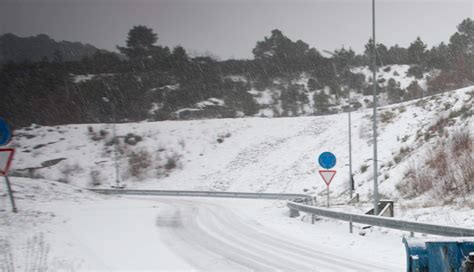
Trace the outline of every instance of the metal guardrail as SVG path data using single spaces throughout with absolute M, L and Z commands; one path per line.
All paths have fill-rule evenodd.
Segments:
M 294 202 L 288 199 L 287 206 L 291 209 L 311 214 L 345 221 L 389 228 L 413 232 L 421 233 L 444 236 L 459 237 L 467 237 L 474 236 L 474 229 L 448 226 L 423 223 L 412 221 L 400 220 L 378 216 L 357 214 L 348 213 L 330 210 L 306 205 Z
M 260 193 L 238 192 L 231 192 L 209 191 L 188 191 L 166 190 L 141 190 L 119 189 L 89 189 L 89 190 L 97 193 L 115 195 L 144 195 L 167 196 L 177 196 L 200 197 L 208 197 L 231 198 L 237 198 L 260 199 L 280 199 L 285 200 L 297 198 L 308 198 L 308 195 L 300 194 L 271 193 Z
M 311 203 L 313 200 L 311 196 L 303 194 L 267 193 L 231 192 L 207 191 L 186 191 L 164 190 L 140 190 L 118 189 L 90 189 L 90 191 L 103 194 L 116 195 L 140 195 L 173 196 L 200 197 L 240 198 L 255 199 L 274 199 L 287 200 L 287 206 L 293 211 L 297 211 L 324 217 L 351 222 L 400 230 L 412 232 L 421 233 L 444 236 L 461 237 L 469 237 L 474 236 L 474 229 L 422 223 L 414 221 L 399 220 L 392 218 L 378 216 L 348 213 L 310 206 L 301 203 Z

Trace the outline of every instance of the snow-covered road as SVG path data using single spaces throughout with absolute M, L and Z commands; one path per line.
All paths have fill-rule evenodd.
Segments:
M 290 219 L 287 215 L 288 211 L 283 201 L 157 197 L 123 197 L 94 203 L 54 208 L 54 212 L 69 219 L 54 230 L 58 244 L 52 244 L 52 256 L 62 255 L 63 261 L 75 253 L 80 261 L 74 266 L 80 270 L 105 270 L 109 271 L 126 270 L 235 271 L 404 271 L 403 254 L 403 246 L 398 237 L 385 237 L 387 243 L 380 243 L 381 233 L 376 234 L 372 237 L 364 237 L 354 234 L 348 234 L 346 226 L 334 221 L 320 222 L 314 225 L 299 221 L 302 218 Z
M 218 271 L 229 270 L 286 271 L 316 271 L 320 270 L 343 271 L 378 271 L 387 270 L 387 266 L 379 262 L 367 260 L 360 260 L 328 250 L 315 243 L 308 243 L 302 239 L 298 241 L 271 230 L 260 224 L 253 218 L 246 218 L 239 214 L 232 211 L 220 203 L 214 203 L 192 200 L 176 200 L 173 205 L 169 205 L 168 210 L 157 217 L 158 230 L 166 233 L 164 241 L 194 267 L 200 270 L 214 270 Z

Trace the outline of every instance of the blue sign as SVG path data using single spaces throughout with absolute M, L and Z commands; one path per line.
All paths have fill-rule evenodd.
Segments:
M 11 132 L 8 125 L 7 124 L 4 120 L 0 118 L 0 146 L 6 145 L 10 140 L 11 136 Z
M 334 167 L 336 164 L 336 158 L 334 154 L 330 152 L 324 152 L 320 154 L 318 161 L 321 166 L 322 167 L 326 169 L 330 169 Z

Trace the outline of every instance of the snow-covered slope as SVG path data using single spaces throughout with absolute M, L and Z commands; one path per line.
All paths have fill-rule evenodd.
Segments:
M 305 190 L 324 193 L 325 186 L 318 176 L 316 158 L 322 151 L 333 151 L 338 159 L 336 169 L 338 173 L 331 186 L 334 196 L 344 195 L 348 187 L 348 134 L 347 113 L 326 116 L 270 119 L 258 118 L 130 123 L 117 125 L 119 140 L 119 178 L 130 188 L 189 189 L 200 189 L 269 192 L 301 192 Z M 49 127 L 34 126 L 16 131 L 11 145 L 17 148 L 17 153 L 13 166 L 13 174 L 57 180 L 89 188 L 94 184 L 99 187 L 108 187 L 115 182 L 113 143 L 111 135 L 112 124 L 92 124 Z M 436 144 L 436 137 L 425 140 L 424 134 L 438 119 L 463 106 L 472 106 L 473 86 L 452 92 L 400 104 L 379 108 L 379 120 L 378 155 L 380 170 L 380 190 L 388 197 L 398 197 L 395 187 L 403 178 L 405 169 L 410 162 L 419 159 Z M 365 196 L 371 195 L 372 165 L 372 140 L 371 109 L 352 112 L 353 165 L 357 192 Z M 454 118 L 453 125 L 447 128 L 451 131 L 466 129 L 472 133 L 472 116 L 466 119 Z M 405 148 L 409 152 L 400 152 Z
M 360 260 L 374 260 L 388 255 L 393 256 L 392 270 L 396 271 L 403 266 L 404 254 L 400 239 L 402 232 L 377 228 L 363 230 L 360 225 L 354 227 L 365 236 L 347 234 L 346 223 L 323 219 L 314 226 L 288 218 L 284 202 L 266 202 L 235 200 L 175 200 L 171 206 L 168 199 L 98 196 L 86 191 L 83 187 L 108 187 L 115 184 L 113 146 L 110 123 L 51 127 L 34 126 L 16 131 L 11 146 L 17 149 L 11 177 L 20 213 L 8 213 L 9 203 L 5 188 L 0 188 L 1 203 L 0 234 L 0 261 L 13 260 L 16 270 L 46 265 L 53 270 L 102 269 L 175 269 L 188 270 L 197 267 L 185 259 L 191 254 L 186 243 L 195 246 L 203 242 L 199 235 L 220 235 L 215 229 L 229 228 L 229 222 L 222 220 L 222 215 L 234 214 L 246 222 L 245 239 L 251 239 L 257 225 L 276 237 L 287 232 L 295 241 L 310 236 L 304 243 L 323 252 L 329 251 Z M 318 205 L 325 205 L 325 185 L 318 174 L 317 156 L 324 151 L 334 152 L 337 157 L 337 174 L 331 185 L 331 200 L 334 205 L 347 200 L 348 176 L 348 114 L 315 117 L 222 119 L 216 120 L 147 122 L 117 125 L 120 179 L 128 188 L 216 190 L 269 192 L 306 192 L 318 195 Z M 474 228 L 473 194 L 468 192 L 448 200 L 429 192 L 408 200 L 396 187 L 406 181 L 406 170 L 414 166 L 421 170 L 428 155 L 452 134 L 462 131 L 473 134 L 474 86 L 406 103 L 379 108 L 378 153 L 381 197 L 396 199 L 395 214 L 399 218 Z M 332 208 L 362 213 L 371 207 L 372 177 L 371 109 L 352 112 L 353 165 L 356 192 L 360 194 L 362 203 L 351 206 L 336 206 Z M 238 245 L 222 253 L 218 239 L 212 246 L 231 260 L 241 257 Z M 225 240 L 237 244 L 241 242 L 228 233 L 221 233 Z M 174 226 L 180 222 L 192 223 L 199 227 L 182 228 Z M 171 237 L 182 237 L 177 246 Z M 214 253 L 198 260 L 210 260 Z M 262 247 L 273 246 L 259 241 Z M 155 258 L 157 251 L 162 258 Z M 257 247 L 255 252 L 264 252 Z
M 435 69 L 428 72 L 423 72 L 421 78 L 417 78 L 413 75 L 409 73 L 410 65 L 387 65 L 378 67 L 377 78 L 378 86 L 385 88 L 389 80 L 392 78 L 401 90 L 408 92 L 407 87 L 415 80 L 425 92 L 428 88 L 427 83 L 428 79 L 433 78 L 440 72 Z M 286 80 L 273 79 L 275 86 L 264 90 L 259 90 L 253 89 L 249 91 L 260 108 L 256 116 L 272 117 L 276 115 L 281 115 L 283 112 L 281 101 L 282 88 L 288 84 Z M 335 95 L 331 93 L 328 86 L 314 91 L 309 91 L 308 80 L 313 77 L 306 73 L 302 73 L 298 78 L 292 81 L 292 83 L 301 87 L 302 95 L 307 96 L 307 103 L 299 105 L 301 108 L 298 112 L 298 116 L 306 116 L 315 114 L 319 114 L 314 107 L 313 95 L 318 92 L 324 91 L 329 96 L 330 108 L 331 111 L 341 112 L 348 105 L 348 101 L 347 97 L 336 99 Z M 351 99 L 352 103 L 359 102 L 362 109 L 371 107 L 372 95 L 364 95 L 363 90 L 355 90 L 345 85 L 344 90 L 351 89 Z M 362 75 L 365 87 L 372 85 L 373 74 L 371 68 L 367 66 L 358 66 L 351 69 L 351 73 Z M 389 100 L 386 92 L 382 92 L 379 97 L 379 105 L 389 105 Z M 231 80 L 245 82 L 247 81 L 235 75 Z

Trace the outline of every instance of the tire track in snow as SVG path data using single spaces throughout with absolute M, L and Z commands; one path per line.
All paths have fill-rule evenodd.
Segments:
M 298 242 L 286 239 L 277 233 L 272 232 L 258 224 L 241 217 L 222 205 L 188 200 L 176 200 L 170 208 L 174 217 L 170 217 L 171 226 L 159 229 L 167 232 L 165 242 L 196 268 L 200 270 L 227 270 L 278 271 L 381 271 L 387 270 L 387 266 L 375 261 L 365 262 L 330 253 L 322 247 L 317 248 Z M 177 221 L 183 222 L 176 227 L 172 226 Z
M 270 158 L 272 153 L 279 152 L 283 150 L 292 151 L 292 147 L 299 145 L 297 138 L 306 137 L 314 137 L 321 134 L 331 121 L 324 119 L 315 119 L 299 130 L 295 131 L 293 135 L 281 138 L 277 138 L 271 137 L 267 138 L 261 142 L 251 145 L 240 152 L 236 156 L 232 161 L 227 164 L 225 168 L 216 172 L 199 177 L 204 181 L 212 184 L 213 188 L 225 191 L 235 184 L 235 177 L 240 177 L 239 173 L 251 172 L 253 167 L 260 164 L 266 159 Z M 294 179 L 295 174 L 293 173 L 299 164 L 303 161 L 309 159 L 308 154 L 302 154 L 296 161 L 279 169 L 275 173 L 274 169 L 270 169 L 256 178 L 259 180 L 248 181 L 259 185 L 254 191 L 263 192 L 271 185 L 276 182 L 283 182 L 286 189 Z

